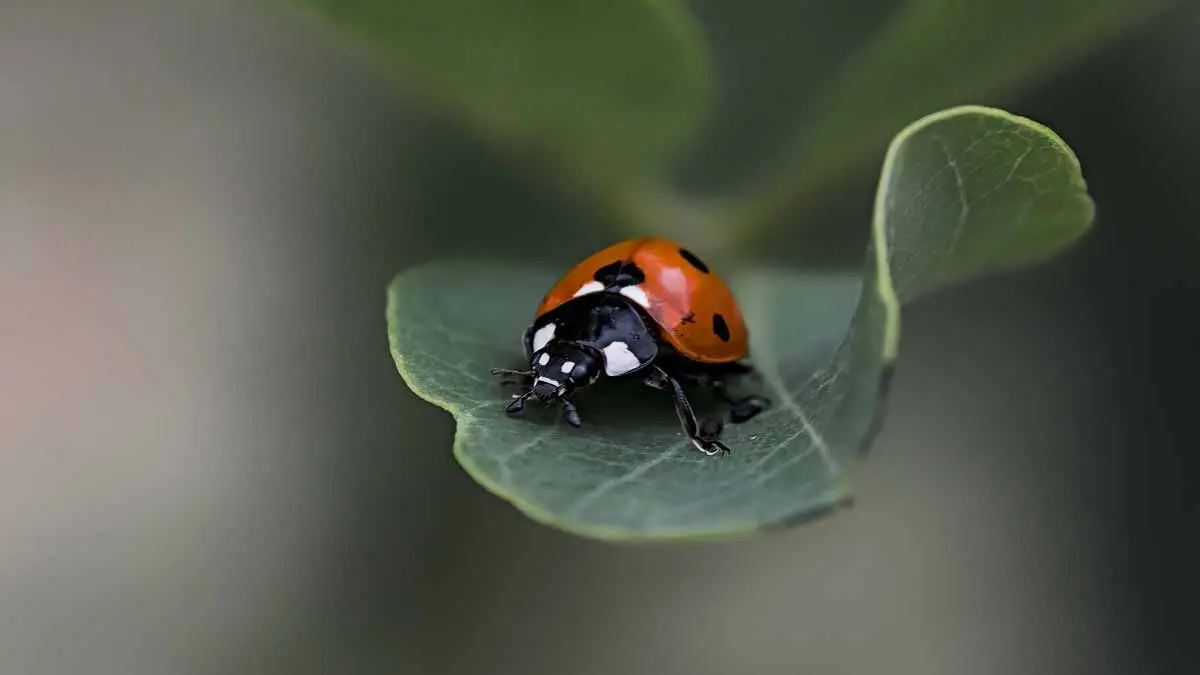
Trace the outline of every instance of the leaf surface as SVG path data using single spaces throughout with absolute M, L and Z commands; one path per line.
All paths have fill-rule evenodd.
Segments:
M 880 180 L 872 238 L 863 272 L 843 273 L 745 269 L 723 272 L 740 300 L 751 332 L 751 358 L 761 375 L 743 386 L 774 399 L 774 407 L 746 424 L 727 426 L 723 440 L 733 449 L 730 456 L 707 458 L 681 436 L 668 395 L 633 382 L 606 381 L 576 396 L 585 427 L 576 430 L 562 422 L 557 411 L 530 405 L 523 417 L 509 417 L 503 410 L 509 394 L 487 370 L 522 365 L 521 335 L 538 300 L 562 270 L 540 270 L 501 261 L 441 260 L 405 270 L 389 286 L 387 313 L 391 348 L 401 374 L 414 393 L 453 413 L 458 423 L 454 455 L 476 480 L 538 521 L 583 535 L 612 540 L 726 537 L 803 521 L 848 501 L 848 473 L 873 439 L 898 349 L 900 300 L 982 274 L 1044 259 L 1086 231 L 1093 214 L 1077 162 L 1066 145 L 1045 127 L 997 110 L 964 106 L 921 119 L 900 133 L 890 147 Z

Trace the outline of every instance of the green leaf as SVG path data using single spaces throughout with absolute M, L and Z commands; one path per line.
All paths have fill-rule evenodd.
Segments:
M 1007 0 L 989 3 L 976 0 L 907 0 L 873 40 L 847 59 L 804 112 L 767 181 L 747 195 L 741 206 L 748 225 L 743 238 L 793 215 L 794 210 L 818 201 L 829 183 L 878 150 L 897 127 L 925 113 L 968 100 L 1008 94 L 1062 68 L 1097 47 L 1131 30 L 1175 3 L 1168 0 Z
M 965 106 L 929 116 L 908 127 L 892 141 L 881 176 L 871 239 L 863 274 L 744 268 L 726 272 L 750 326 L 752 358 L 762 380 L 748 383 L 773 399 L 776 406 L 746 424 L 727 426 L 723 439 L 733 450 L 728 457 L 703 457 L 681 436 L 667 395 L 632 382 L 608 381 L 575 397 L 585 424 L 578 430 L 560 422 L 558 411 L 530 406 L 522 418 L 504 414 L 507 392 L 488 373 L 489 368 L 522 365 L 520 337 L 538 300 L 561 273 L 497 261 L 451 260 L 430 262 L 399 274 L 389 287 L 387 313 L 391 349 L 401 375 L 416 394 L 454 414 L 458 425 L 454 451 L 459 462 L 477 481 L 536 520 L 578 534 L 609 540 L 651 540 L 726 537 L 802 521 L 846 503 L 850 495 L 846 477 L 875 434 L 888 379 L 898 353 L 900 297 L 910 298 L 953 281 L 1046 258 L 1085 230 L 1093 214 L 1077 162 L 1067 147 L 1047 128 L 997 110 Z
M 1068 146 L 1052 131 L 1037 123 L 993 109 L 974 106 L 962 106 L 928 116 L 896 136 L 887 155 L 876 202 L 876 222 L 887 222 L 896 289 L 902 302 L 945 285 L 962 282 L 985 273 L 1009 270 L 1046 260 L 1082 236 L 1094 220 L 1094 204 L 1087 191 L 1078 160 Z
M 640 176 L 687 134 L 706 105 L 710 87 L 707 59 L 697 27 L 688 13 L 674 0 L 505 0 L 291 0 L 309 7 L 330 24 L 359 40 L 437 97 L 499 136 L 554 151 L 573 163 L 575 168 L 609 178 L 628 172 Z

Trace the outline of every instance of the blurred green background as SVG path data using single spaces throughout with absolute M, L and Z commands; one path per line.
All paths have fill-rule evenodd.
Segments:
M 1099 209 L 1095 230 L 1074 253 L 1037 270 L 970 285 L 909 306 L 887 424 L 858 476 L 856 508 L 782 535 L 733 545 L 622 549 L 572 538 L 529 522 L 470 481 L 449 455 L 452 418 L 406 392 L 387 353 L 382 290 L 395 271 L 436 254 L 484 250 L 546 260 L 570 259 L 609 240 L 604 213 L 586 210 L 452 121 L 441 119 L 328 34 L 275 8 L 228 2 L 9 2 L 0 3 L 0 585 L 0 672 L 7 673 L 694 673 L 1012 673 L 1135 673 L 1175 671 L 1191 662 L 1187 623 L 1200 553 L 1194 550 L 1197 463 L 1189 430 L 1198 330 L 1187 316 L 1199 297 L 1195 183 L 1200 152 L 1200 13 L 1190 2 L 1016 90 L 980 99 L 1048 124 L 1077 151 Z M 786 2 L 694 3 L 718 51 L 748 62 L 722 96 L 745 102 L 725 123 L 727 134 L 783 124 L 767 91 L 801 64 L 837 55 L 788 39 Z M 694 152 L 680 176 L 700 194 L 741 174 L 768 140 L 724 136 Z M 829 222 L 867 222 L 875 162 L 826 205 Z M 781 254 L 860 254 L 852 229 L 836 229 L 788 248 L 768 241 Z M 569 224 L 579 238 L 519 237 L 536 224 Z M 756 50 L 802 55 L 774 60 Z

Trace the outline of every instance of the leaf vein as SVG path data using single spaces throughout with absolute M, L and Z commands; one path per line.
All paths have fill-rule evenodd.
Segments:
M 964 176 L 957 160 L 951 152 L 945 138 L 938 134 L 931 134 L 943 153 L 955 179 L 960 208 L 956 223 L 951 236 L 947 254 L 957 249 L 958 243 L 964 231 L 970 210 L 970 204 L 967 198 Z
M 582 516 L 583 511 L 586 506 L 613 489 L 633 481 L 645 474 L 649 470 L 662 463 L 676 454 L 683 444 L 673 444 L 665 451 L 655 458 L 642 463 L 630 471 L 602 482 L 590 491 L 580 497 L 572 508 L 572 513 L 577 516 Z
M 499 459 L 497 463 L 497 467 L 500 472 L 502 481 L 507 485 L 513 485 L 511 470 L 508 463 L 512 460 L 518 458 L 538 444 L 546 440 L 554 431 L 554 429 L 550 429 L 529 439 Z
M 773 344 L 769 342 L 761 344 L 756 355 L 764 380 L 776 393 L 784 409 L 792 412 L 802 426 L 802 431 L 807 431 L 831 473 L 840 473 L 840 467 L 823 437 L 782 380 L 780 373 L 780 365 L 774 351 Z M 768 308 L 762 306 L 765 293 L 759 292 L 754 297 L 759 309 L 759 320 L 764 328 L 769 324 L 772 314 Z

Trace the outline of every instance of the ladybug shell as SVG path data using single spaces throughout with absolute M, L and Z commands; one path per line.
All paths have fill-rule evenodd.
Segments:
M 701 363 L 726 363 L 740 360 L 748 356 L 748 333 L 740 310 L 728 286 L 693 253 L 669 240 L 653 237 L 624 240 L 587 257 L 559 280 L 543 299 L 534 320 L 575 297 L 601 291 L 619 292 L 639 304 L 658 325 L 663 338 L 683 356 Z

